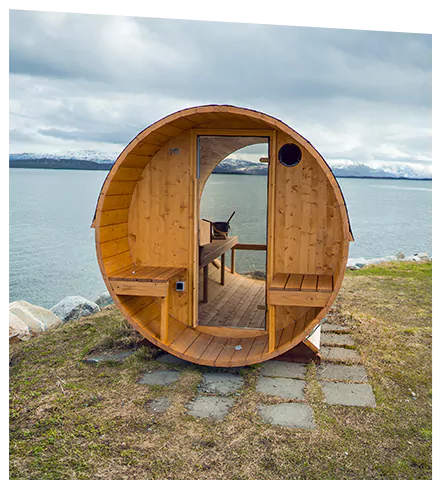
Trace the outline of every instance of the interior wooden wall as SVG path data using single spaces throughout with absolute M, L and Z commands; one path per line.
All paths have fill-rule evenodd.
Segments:
M 128 222 L 129 244 L 133 261 L 137 265 L 177 267 L 188 267 L 190 254 L 190 228 L 191 224 L 190 183 L 190 132 L 186 131 L 165 144 L 150 161 L 143 172 L 134 191 L 130 206 Z M 185 292 L 175 292 L 174 281 L 170 286 L 170 314 L 184 323 L 188 323 L 189 299 L 189 273 L 185 278 Z
M 340 250 L 343 237 L 339 207 L 332 186 L 316 161 L 301 145 L 302 159 L 296 167 L 286 167 L 277 159 L 275 165 L 275 194 L 274 221 L 275 225 L 274 254 L 274 272 L 309 274 L 323 274 L 334 275 L 339 262 Z M 278 307 L 277 312 L 277 328 L 283 328 L 293 320 L 297 320 L 309 309 L 297 307 Z M 277 132 L 277 152 L 284 144 L 294 142 L 289 136 L 281 132 Z

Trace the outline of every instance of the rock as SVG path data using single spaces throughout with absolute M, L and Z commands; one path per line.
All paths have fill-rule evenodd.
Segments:
M 397 253 L 396 258 L 399 260 L 401 260 L 405 258 L 405 254 L 404 253 L 400 251 L 401 252 Z
M 10 303 L 10 311 L 16 315 L 27 324 L 32 333 L 40 333 L 58 325 L 62 324 L 62 320 L 51 311 L 42 307 L 30 303 L 24 300 L 20 300 L 15 302 Z
M 359 267 L 355 265 L 347 265 L 347 270 L 359 270 Z
M 15 342 L 23 340 L 27 340 L 31 338 L 31 333 L 30 335 L 29 327 L 16 315 L 10 311 L 9 314 L 9 342 Z
M 97 304 L 80 296 L 68 296 L 62 300 L 50 309 L 53 312 L 65 322 L 83 317 L 97 312 L 101 309 Z
M 101 308 L 113 304 L 113 300 L 108 291 L 106 291 L 100 295 L 95 301 L 96 304 Z
M 357 266 L 358 268 L 362 268 L 363 267 L 367 264 L 367 260 L 365 258 L 359 257 L 361 258 L 349 258 L 347 264 Z
M 425 260 L 429 259 L 428 253 L 424 252 L 420 252 L 413 255 L 416 257 L 419 257 L 420 260 Z
M 12 302 L 9 307 L 10 312 L 15 315 L 25 323 L 28 327 L 30 332 L 34 334 L 46 331 L 44 324 L 37 319 L 27 308 L 21 306 L 19 302 Z

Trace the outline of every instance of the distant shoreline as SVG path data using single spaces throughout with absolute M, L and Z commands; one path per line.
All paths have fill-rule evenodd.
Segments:
M 36 164 L 24 165 L 26 164 L 14 165 L 17 163 L 27 161 L 10 161 L 9 166 L 10 169 L 30 169 L 53 170 L 97 171 L 109 171 L 113 164 L 101 164 L 93 162 L 86 162 L 86 164 L 81 164 L 77 167 L 70 166 L 66 164 L 59 166 L 61 167 L 45 166 L 47 164 Z M 432 178 L 419 178 L 397 177 L 373 176 L 339 175 L 333 172 L 336 178 L 341 179 L 370 179 L 393 180 L 424 181 L 432 181 Z M 227 175 L 263 176 L 266 177 L 266 174 L 250 174 L 242 172 L 214 172 L 212 174 Z

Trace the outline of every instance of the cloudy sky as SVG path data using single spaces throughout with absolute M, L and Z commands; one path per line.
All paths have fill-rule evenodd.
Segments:
M 238 105 L 262 111 L 283 120 L 310 141 L 331 164 L 340 161 L 357 161 L 374 167 L 392 164 L 410 165 L 417 170 L 431 170 L 431 35 L 214 22 L 23 11 L 10 11 L 10 152 L 60 152 L 70 150 L 93 150 L 117 153 L 139 132 L 157 119 L 182 108 L 210 103 Z

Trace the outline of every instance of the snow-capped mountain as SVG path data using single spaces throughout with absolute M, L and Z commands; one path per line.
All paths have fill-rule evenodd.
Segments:
M 395 163 L 391 164 L 383 164 L 378 167 L 373 167 L 351 160 L 329 160 L 329 164 L 336 177 L 355 177 L 388 178 L 426 179 L 433 177 L 430 168 L 422 167 L 415 167 L 405 164 L 399 164 Z
M 9 155 L 10 167 L 17 168 L 44 168 L 67 169 L 80 169 L 87 170 L 94 169 L 109 170 L 119 154 L 89 150 L 75 151 L 49 153 L 14 153 Z M 409 165 L 394 163 L 373 167 L 351 160 L 329 160 L 329 164 L 336 177 L 383 178 L 431 179 L 432 175 L 430 168 L 426 167 L 413 167 Z M 224 174 L 238 174 L 267 175 L 268 165 L 235 158 L 226 158 L 218 165 L 214 172 Z
M 114 163 L 119 154 L 120 153 L 109 153 L 91 150 L 84 150 L 80 151 L 72 151 L 49 153 L 14 153 L 9 155 L 9 161 L 26 160 L 41 160 L 45 159 L 56 160 L 79 160 L 100 163 Z

